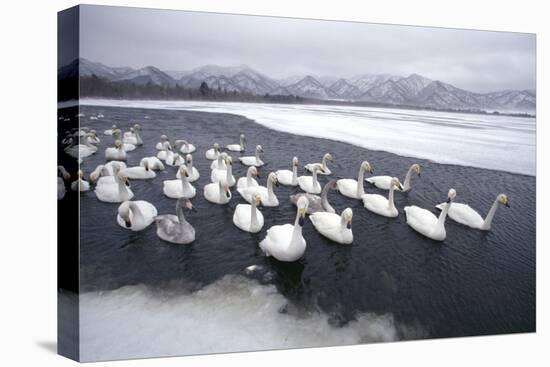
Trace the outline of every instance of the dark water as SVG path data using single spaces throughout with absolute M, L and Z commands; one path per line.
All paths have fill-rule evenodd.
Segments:
M 99 202 L 92 191 L 81 195 L 81 291 L 116 289 L 124 285 L 143 284 L 161 288 L 183 279 L 205 286 L 227 274 L 243 274 L 246 267 L 253 264 L 261 265 L 274 276 L 269 279 L 285 297 L 300 307 L 321 309 L 331 315 L 335 324 L 344 324 L 361 312 L 392 313 L 399 324 L 419 326 L 423 337 L 445 337 L 535 331 L 535 177 L 474 168 L 439 164 L 419 159 L 404 158 L 390 153 L 373 151 L 334 141 L 296 136 L 267 129 L 241 116 L 195 112 L 84 106 L 80 110 L 87 115 L 100 112 L 106 117 L 95 122 L 83 117 L 81 125 L 96 129 L 102 141 L 98 153 L 84 160 L 82 167 L 87 176 L 91 170 L 104 161 L 104 149 L 112 143 L 112 138 L 103 135 L 103 131 L 115 123 L 127 130 L 135 122 L 141 123 L 145 145 L 128 154 L 128 166 L 137 165 L 142 157 L 156 155 L 155 145 L 162 133 L 173 139 L 187 139 L 198 147 L 193 162 L 202 175 L 194 184 L 198 192 L 192 204 L 199 210 L 185 215 L 194 226 L 198 236 L 191 246 L 168 245 L 157 238 L 155 224 L 140 232 L 131 232 L 120 227 L 115 221 L 118 205 Z M 413 177 L 411 193 L 396 193 L 395 201 L 400 213 L 398 218 L 390 219 L 378 216 L 364 209 L 361 201 L 348 199 L 335 192 L 329 193 L 329 200 L 338 212 L 349 206 L 354 210 L 353 228 L 355 240 L 351 247 L 333 243 L 320 236 L 308 220 L 303 228 L 308 247 L 302 260 L 288 265 L 263 256 L 257 245 L 271 225 L 293 222 L 296 211 L 287 198 L 300 189 L 281 186 L 274 189 L 281 203 L 279 207 L 263 209 L 265 224 L 263 230 L 257 235 L 242 232 L 232 224 L 234 207 L 243 201 L 234 188 L 231 204 L 224 206 L 211 204 L 202 197 L 202 187 L 209 182 L 211 162 L 203 154 L 215 141 L 223 145 L 237 143 L 240 132 L 246 133 L 248 144 L 246 155 L 251 155 L 255 144 L 261 144 L 265 152 L 262 159 L 268 163 L 260 171 L 263 186 L 269 171 L 289 167 L 294 154 L 302 163 L 319 162 L 324 152 L 331 152 L 335 160 L 329 165 L 336 176 L 355 178 L 361 161 L 368 160 L 377 174 L 394 174 L 402 179 L 409 166 L 417 161 L 422 167 L 422 178 Z M 457 189 L 456 201 L 468 203 L 485 215 L 498 193 L 507 193 L 512 208 L 500 207 L 493 223 L 493 231 L 487 233 L 465 227 L 450 220 L 446 222 L 447 238 L 442 244 L 423 237 L 406 225 L 403 207 L 411 204 L 430 209 L 436 204 L 445 200 L 449 187 Z M 175 178 L 176 167 L 168 167 L 153 180 L 132 180 L 133 200 L 147 200 L 157 207 L 159 214 L 174 213 L 176 201 L 163 196 L 162 181 Z M 234 163 L 234 177 L 244 176 L 247 167 Z M 414 338 L 420 335 L 401 330 L 400 338 Z M 378 192 L 365 183 L 366 192 Z M 236 163 L 237 153 L 231 153 Z

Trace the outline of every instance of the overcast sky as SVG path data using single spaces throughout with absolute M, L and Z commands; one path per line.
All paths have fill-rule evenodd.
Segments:
M 414 73 L 453 84 L 458 87 L 477 92 L 485 92 L 506 89 L 535 89 L 536 40 L 533 34 L 460 30 L 450 29 L 294 19 L 128 8 L 83 6 L 81 14 L 81 56 L 111 66 L 124 66 L 139 67 L 153 65 L 163 70 L 188 70 L 207 64 L 230 66 L 245 64 L 271 77 L 277 78 L 306 74 L 345 77 L 370 73 L 387 73 L 405 76 Z

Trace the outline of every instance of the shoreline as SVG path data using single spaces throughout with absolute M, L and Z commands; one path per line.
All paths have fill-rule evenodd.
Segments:
M 518 121 L 518 126 L 499 125 L 506 116 L 483 115 L 488 121 L 474 119 L 468 114 L 449 112 L 444 113 L 428 111 L 404 110 L 395 111 L 387 108 L 373 107 L 310 105 L 266 104 L 255 104 L 223 102 L 147 100 L 81 99 L 81 106 L 102 107 L 137 108 L 157 110 L 174 110 L 229 114 L 246 118 L 271 130 L 279 131 L 301 136 L 338 141 L 374 151 L 393 153 L 405 158 L 425 159 L 436 163 L 486 169 L 536 177 L 536 120 L 522 117 L 508 117 Z M 521 120 L 533 120 L 533 127 Z M 528 145 L 531 135 L 533 134 L 533 145 Z M 407 137 L 400 133 L 407 128 Z M 500 130 L 502 136 L 495 136 L 495 132 Z M 340 129 L 334 129 L 334 124 L 339 125 Z M 457 153 L 462 153 L 461 157 L 457 159 Z

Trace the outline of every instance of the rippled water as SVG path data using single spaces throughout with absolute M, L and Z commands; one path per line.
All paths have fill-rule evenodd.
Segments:
M 337 327 L 346 325 L 364 313 L 392 315 L 397 325 L 407 325 L 397 329 L 398 338 L 443 337 L 535 331 L 535 177 L 461 166 L 440 164 L 420 159 L 405 158 L 389 153 L 369 150 L 336 141 L 298 136 L 267 129 L 239 115 L 145 109 L 83 106 L 80 111 L 88 115 L 101 112 L 106 118 L 94 121 L 83 118 L 80 124 L 97 130 L 102 141 L 99 152 L 83 161 L 82 168 L 87 174 L 104 160 L 103 150 L 112 143 L 112 138 L 101 133 L 115 123 L 127 129 L 135 122 L 142 123 L 144 144 L 128 154 L 128 166 L 137 165 L 142 157 L 156 155 L 155 144 L 163 133 L 174 139 L 187 139 L 199 148 L 194 154 L 194 164 L 201 174 L 193 204 L 198 211 L 185 214 L 197 233 L 196 242 L 186 246 L 172 245 L 157 239 L 155 224 L 140 232 L 131 232 L 120 227 L 115 221 L 118 205 L 99 202 L 92 191 L 81 194 L 81 291 L 88 292 L 114 290 L 124 286 L 137 285 L 173 292 L 195 290 L 219 280 L 228 274 L 245 275 L 245 268 L 253 264 L 261 265 L 261 269 L 247 276 L 257 279 L 260 283 L 273 285 L 296 308 L 306 310 L 319 310 L 329 315 L 328 323 Z M 412 179 L 413 191 L 395 194 L 395 203 L 401 214 L 395 219 L 380 217 L 364 209 L 360 201 L 346 198 L 335 192 L 329 193 L 329 200 L 338 212 L 349 206 L 354 210 L 353 228 L 355 240 L 352 246 L 337 245 L 322 237 L 307 220 L 303 232 L 308 245 L 303 259 L 289 265 L 264 256 L 257 246 L 271 225 L 293 222 L 296 211 L 287 198 L 300 189 L 283 186 L 276 187 L 275 192 L 281 203 L 280 207 L 262 209 L 266 222 L 260 234 L 243 233 L 232 224 L 234 207 L 243 201 L 233 187 L 233 200 L 226 206 L 213 205 L 203 198 L 202 187 L 209 182 L 211 162 L 203 154 L 215 141 L 222 145 L 237 143 L 240 132 L 247 135 L 249 156 L 257 143 L 263 145 L 265 165 L 260 171 L 263 185 L 269 171 L 288 167 L 295 154 L 302 164 L 319 161 L 325 152 L 331 152 L 334 158 L 330 166 L 336 177 L 356 177 L 360 162 L 368 159 L 377 174 L 393 174 L 403 179 L 408 166 L 416 162 L 422 166 L 422 177 Z M 499 207 L 490 233 L 473 230 L 448 220 L 446 224 L 447 238 L 442 244 L 420 236 L 406 224 L 403 207 L 411 204 L 434 210 L 434 205 L 445 200 L 449 187 L 457 189 L 456 201 L 468 203 L 484 215 L 500 192 L 508 194 L 511 208 Z M 176 167 L 169 167 L 151 180 L 131 180 L 135 200 L 147 200 L 157 207 L 159 214 L 174 213 L 176 202 L 162 194 L 162 180 L 175 178 Z M 234 163 L 234 177 L 245 176 L 246 166 Z M 366 192 L 379 192 L 365 183 Z M 238 154 L 232 153 L 235 163 Z

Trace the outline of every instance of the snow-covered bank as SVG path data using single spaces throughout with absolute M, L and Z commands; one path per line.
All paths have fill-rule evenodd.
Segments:
M 197 292 L 178 295 L 151 290 L 144 286 L 128 286 L 112 291 L 97 293 L 86 293 L 80 296 L 80 323 L 81 359 L 84 361 L 178 355 L 185 354 L 211 353 L 351 344 L 398 340 L 397 328 L 391 315 L 362 314 L 343 327 L 330 326 L 328 314 L 317 312 L 280 312 L 288 302 L 272 285 L 261 285 L 255 281 L 239 276 L 229 275 Z
M 444 112 L 345 106 L 309 105 L 289 105 L 188 101 L 155 101 L 84 99 L 80 103 L 85 105 L 198 111 L 220 113 L 229 113 L 243 115 L 268 128 L 295 134 L 342 141 L 369 149 L 386 151 L 405 156 L 429 159 L 438 162 L 499 170 L 530 175 L 536 175 L 536 120 L 532 118 L 467 114 Z

